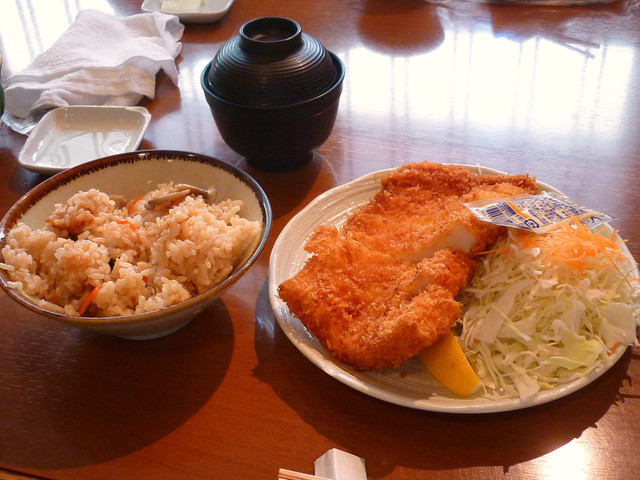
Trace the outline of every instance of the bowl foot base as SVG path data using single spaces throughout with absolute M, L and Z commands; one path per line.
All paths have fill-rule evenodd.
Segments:
M 304 165 L 313 159 L 315 153 L 311 152 L 300 156 L 290 157 L 267 158 L 261 157 L 246 157 L 245 159 L 250 166 L 258 170 L 280 172 L 293 170 Z
M 151 340 L 161 338 L 167 336 L 176 332 L 186 326 L 191 320 L 190 318 L 189 320 L 180 324 L 164 330 L 158 332 L 146 333 L 133 334 L 117 335 L 120 337 L 129 340 Z

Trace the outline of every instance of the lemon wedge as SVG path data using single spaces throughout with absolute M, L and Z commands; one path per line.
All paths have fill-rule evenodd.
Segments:
M 480 380 L 467 359 L 455 336 L 450 329 L 432 345 L 422 350 L 419 354 L 420 359 L 430 374 L 443 384 L 447 388 L 454 393 L 462 397 L 467 397 L 480 387 Z

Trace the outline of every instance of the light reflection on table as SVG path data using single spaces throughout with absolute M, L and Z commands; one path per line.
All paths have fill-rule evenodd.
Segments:
M 579 439 L 575 439 L 567 444 L 546 455 L 544 461 L 541 466 L 540 477 L 550 480 L 562 480 L 566 479 L 579 480 L 585 480 L 591 477 L 585 470 L 585 466 L 588 462 L 589 457 L 589 453 Z
M 178 64 L 179 76 L 177 88 L 164 73 L 158 76 L 156 98 L 142 101 L 153 117 L 140 148 L 177 149 L 207 154 L 242 167 L 266 190 L 275 213 L 271 240 L 263 257 L 215 306 L 178 333 L 153 343 L 133 343 L 90 335 L 36 319 L 0 295 L 0 412 L 0 462 L 4 468 L 46 478 L 74 479 L 119 478 L 274 478 L 279 467 L 311 472 L 314 459 L 332 446 L 365 456 L 371 479 L 463 478 L 469 480 L 492 478 L 602 479 L 640 471 L 640 364 L 636 348 L 591 386 L 559 401 L 522 411 L 486 416 L 451 416 L 412 411 L 378 401 L 334 381 L 300 355 L 276 323 L 266 292 L 269 250 L 288 221 L 307 204 L 328 189 L 371 172 L 421 160 L 482 165 L 514 173 L 527 172 L 594 208 L 614 215 L 633 255 L 640 258 L 640 26 L 637 3 L 621 1 L 593 8 L 526 8 L 451 0 L 433 5 L 421 0 L 328 0 L 321 2 L 237 0 L 226 17 L 214 25 L 186 25 Z M 200 86 L 200 75 L 219 47 L 248 19 L 268 15 L 288 15 L 345 61 L 347 74 L 335 129 L 310 164 L 292 172 L 276 173 L 253 170 L 220 139 Z M 0 17 L 0 40 L 4 77 L 23 68 L 60 36 L 82 8 L 94 8 L 119 15 L 139 14 L 141 0 L 4 0 Z M 26 137 L 0 126 L 0 203 L 4 210 L 46 177 L 21 169 L 16 159 Z

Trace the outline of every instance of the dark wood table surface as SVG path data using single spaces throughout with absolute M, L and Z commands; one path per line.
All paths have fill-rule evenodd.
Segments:
M 452 1 L 434 5 L 420 0 L 238 0 L 218 23 L 186 26 L 178 59 L 179 84 L 176 88 L 165 74 L 158 75 L 156 97 L 142 101 L 153 117 L 140 148 L 185 150 L 214 156 L 244 169 L 262 185 L 273 205 L 274 223 L 268 247 L 253 269 L 218 301 L 179 332 L 153 341 L 130 341 L 90 333 L 37 317 L 0 295 L 0 478 L 19 476 L 58 479 L 276 479 L 279 467 L 312 474 L 314 460 L 333 447 L 364 457 L 369 479 L 457 478 L 462 479 L 525 478 L 562 479 L 638 478 L 640 467 L 640 350 L 631 347 L 614 367 L 586 388 L 559 400 L 533 408 L 497 414 L 459 415 L 418 411 L 377 400 L 340 383 L 307 360 L 282 333 L 271 310 L 267 291 L 268 261 L 273 242 L 290 219 L 320 193 L 374 171 L 424 159 L 446 163 L 477 164 L 513 173 L 528 173 L 593 208 L 610 213 L 636 259 L 640 251 L 640 5 L 622 1 L 590 7 L 541 7 Z M 198 81 L 204 66 L 245 21 L 262 16 L 289 16 L 344 61 L 347 73 L 335 130 L 310 163 L 291 172 L 271 173 L 253 169 L 220 139 Z M 84 7 L 121 15 L 139 14 L 141 0 L 4 0 L 0 9 L 0 42 L 5 74 L 22 69 L 58 38 Z M 0 125 L 0 214 L 46 177 L 23 169 L 17 159 L 26 137 Z

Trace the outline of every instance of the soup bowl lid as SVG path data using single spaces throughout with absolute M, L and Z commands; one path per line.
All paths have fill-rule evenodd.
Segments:
M 211 63 L 207 77 L 206 88 L 219 97 L 234 103 L 264 107 L 294 104 L 316 97 L 333 87 L 339 76 L 331 57 L 325 47 L 313 37 L 302 32 L 300 25 L 291 19 L 280 17 L 263 17 L 249 21 L 240 27 L 239 34 L 225 43 L 216 54 Z

